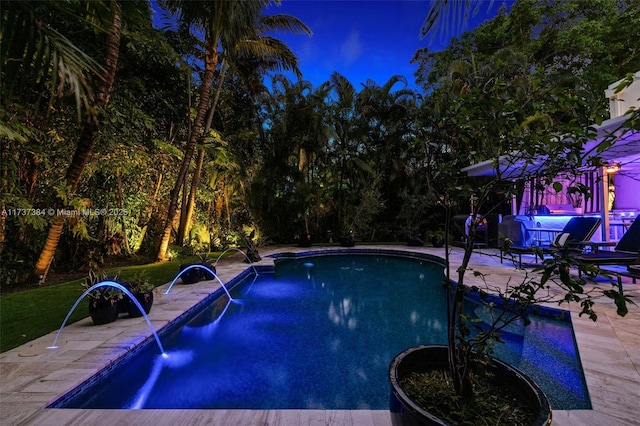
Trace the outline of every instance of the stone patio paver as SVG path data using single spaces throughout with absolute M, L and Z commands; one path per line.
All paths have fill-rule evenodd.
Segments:
M 151 334 L 143 318 L 120 320 L 113 324 L 95 327 L 89 318 L 68 326 L 63 330 L 56 350 L 46 349 L 53 343 L 54 332 L 0 355 L 0 425 L 99 425 L 124 424 L 147 425 L 202 424 L 231 426 L 266 425 L 274 426 L 305 425 L 362 425 L 391 426 L 393 422 L 391 412 L 383 410 L 114 410 L 46 409 L 46 405 L 94 374 Z M 640 425 L 640 308 L 632 305 L 629 313 L 624 319 L 617 316 L 612 302 L 603 299 L 598 307 L 599 320 L 595 323 L 578 316 L 575 307 L 570 307 L 578 347 L 593 406 L 593 410 L 554 410 L 554 425 L 567 426 Z M 155 329 L 160 329 L 218 288 L 220 283 L 215 280 L 191 285 L 176 284 L 167 296 L 162 293 L 169 285 L 156 288 L 154 306 L 149 316 Z M 473 255 L 471 267 L 488 274 L 488 282 L 503 286 L 509 278 L 520 279 L 524 274 L 508 261 L 500 263 L 496 250 L 484 249 Z M 248 267 L 241 254 L 235 254 L 220 261 L 217 266 L 218 276 L 225 283 Z M 270 265 L 273 260 L 266 255 L 278 252 L 296 252 L 323 249 L 315 246 L 311 248 L 283 247 L 264 247 L 259 250 L 263 260 L 256 265 Z M 396 249 L 444 256 L 444 248 L 360 245 L 355 248 Z M 640 301 L 640 284 L 632 284 L 630 279 L 624 279 L 625 294 Z M 462 249 L 453 248 L 450 256 L 453 270 L 460 264 Z M 475 279 L 469 274 L 467 285 Z M 600 287 L 611 284 L 599 282 Z

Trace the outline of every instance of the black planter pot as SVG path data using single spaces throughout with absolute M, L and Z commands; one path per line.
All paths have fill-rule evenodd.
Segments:
M 448 347 L 443 345 L 425 345 L 410 348 L 397 355 L 390 364 L 389 373 L 389 379 L 392 391 L 390 410 L 402 425 L 430 425 L 451 426 L 449 423 L 435 416 L 416 404 L 408 397 L 399 384 L 405 377 L 414 372 L 422 373 L 433 370 L 440 370 L 448 368 Z M 552 417 L 551 408 L 547 398 L 534 381 L 515 368 L 494 358 L 489 367 L 511 392 L 517 395 L 530 406 L 533 410 L 539 412 L 538 416 L 531 426 L 537 426 L 550 425 Z
M 146 293 L 132 293 L 136 299 L 140 304 L 147 315 L 150 311 L 154 300 L 153 292 Z M 143 315 L 142 314 L 134 301 L 130 297 L 126 296 L 125 301 L 126 310 L 131 318 L 139 317 Z
M 355 245 L 355 241 L 353 237 L 350 236 L 340 237 L 340 245 L 343 247 L 354 247 Z
M 184 284 L 192 284 L 196 283 L 200 281 L 202 277 L 203 271 L 201 268 L 196 267 L 188 270 L 181 275 L 181 279 Z M 181 272 L 188 267 L 194 265 L 192 262 L 188 264 L 181 264 L 179 267 L 180 272 Z
M 92 299 L 89 303 L 89 312 L 94 324 L 99 325 L 107 324 L 116 321 L 119 314 L 119 304 L 117 299 Z
M 208 272 L 210 271 L 204 268 L 200 268 L 201 272 L 201 279 L 206 280 L 214 280 L 215 278 L 214 274 L 216 273 L 216 269 L 215 266 L 207 264 L 201 264 L 212 271 L 214 273 Z
M 445 238 L 436 237 L 432 237 L 430 240 L 431 243 L 433 247 L 439 248 L 443 247 L 445 242 L 444 239 Z
M 311 247 L 313 243 L 313 235 L 305 233 L 300 233 L 298 236 L 298 242 L 297 246 L 300 247 Z

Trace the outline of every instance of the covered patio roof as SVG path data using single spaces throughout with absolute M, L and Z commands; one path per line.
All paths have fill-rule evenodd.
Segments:
M 587 158 L 597 154 L 605 161 L 618 164 L 622 167 L 628 169 L 640 169 L 640 130 L 624 128 L 624 124 L 629 118 L 628 114 L 603 121 L 601 125 L 597 126 L 593 126 L 597 135 L 596 139 L 585 144 L 583 149 Z M 610 141 L 612 137 L 616 138 L 614 143 L 608 148 L 601 148 L 601 143 Z
M 606 162 L 617 164 L 628 170 L 640 169 L 640 131 L 623 127 L 625 122 L 629 119 L 628 114 L 603 121 L 601 125 L 592 125 L 596 138 L 584 145 L 583 150 L 585 161 L 597 155 Z M 521 179 L 534 174 L 542 170 L 541 164 L 545 161 L 546 157 L 540 157 L 536 160 L 515 160 L 513 156 L 503 156 L 496 160 L 488 160 L 465 167 L 461 171 L 469 176 L 494 176 L 498 174 L 506 179 Z M 607 146 L 614 137 L 614 142 Z
M 602 122 L 602 124 L 592 126 L 596 138 L 588 142 L 583 147 L 583 165 L 588 166 L 590 157 L 599 156 L 605 163 L 618 166 L 630 175 L 637 176 L 640 180 L 640 130 L 625 128 L 625 123 L 631 116 L 626 114 Z M 515 160 L 516 156 L 503 156 L 496 160 L 488 160 L 463 168 L 461 171 L 469 176 L 495 176 L 499 174 L 504 180 L 523 180 L 542 170 L 546 158 L 542 156 L 531 160 Z M 605 200 L 608 184 L 608 174 L 601 169 L 599 185 L 602 224 L 601 235 L 603 241 L 609 241 L 610 237 L 609 230 L 610 226 L 608 201 Z

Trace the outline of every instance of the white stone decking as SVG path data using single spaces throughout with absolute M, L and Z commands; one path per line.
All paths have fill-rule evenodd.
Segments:
M 57 350 L 48 350 L 55 336 L 54 332 L 0 355 L 0 425 L 194 425 L 248 426 L 253 425 L 363 425 L 391 426 L 393 421 L 389 411 L 343 410 L 110 410 L 46 409 L 46 405 L 113 361 L 151 333 L 143 318 L 118 320 L 114 323 L 97 327 L 87 318 L 65 328 L 61 334 Z M 598 307 L 599 318 L 595 323 L 572 312 L 573 324 L 593 408 L 588 410 L 553 411 L 554 425 L 567 426 L 589 426 L 640 425 L 640 307 L 631 305 L 629 314 L 623 318 L 617 317 L 613 304 L 605 300 Z M 190 285 L 175 285 L 169 295 L 162 294 L 167 285 L 157 288 L 150 318 L 156 330 L 161 328 L 216 289 L 220 285 L 216 280 Z M 500 263 L 495 251 L 488 249 L 473 255 L 472 266 L 485 273 L 492 284 L 505 283 L 509 277 L 520 277 L 523 272 L 514 268 L 511 262 Z M 218 262 L 218 274 L 225 283 L 248 267 L 239 253 Z M 259 250 L 263 258 L 259 264 L 269 265 L 273 260 L 265 255 L 281 251 L 307 251 L 320 248 L 302 249 L 291 247 L 264 247 Z M 355 248 L 375 248 L 408 250 L 444 256 L 444 249 L 360 245 Z M 624 279 L 625 294 L 640 301 L 640 284 L 631 284 L 630 279 Z M 462 250 L 454 248 L 451 253 L 453 269 L 460 263 Z

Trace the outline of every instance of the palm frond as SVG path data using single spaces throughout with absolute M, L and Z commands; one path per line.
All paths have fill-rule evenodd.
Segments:
M 278 39 L 270 37 L 261 37 L 256 39 L 246 39 L 238 43 L 237 50 L 245 55 L 250 55 L 261 59 L 263 69 L 281 72 L 282 71 L 293 71 L 299 79 L 303 75 L 298 67 L 298 59 L 295 54 L 285 43 Z
M 487 1 L 485 0 L 432 0 L 429 12 L 420 29 L 419 36 L 422 39 L 431 33 L 431 42 L 435 39 L 437 35 L 448 40 L 465 30 L 470 17 L 476 15 L 480 9 L 480 5 L 486 5 L 487 9 L 491 8 L 494 0 Z
M 260 34 L 268 32 L 278 32 L 294 34 L 305 34 L 309 36 L 313 34 L 311 29 L 306 24 L 296 17 L 285 14 L 279 14 L 277 15 L 261 15 L 256 25 L 256 31 Z
M 70 5 L 66 8 L 56 7 L 48 3 L 10 2 L 3 7 L 2 16 L 2 33 L 0 33 L 0 63 L 2 67 L 2 94 L 7 100 L 16 95 L 32 91 L 34 84 L 49 84 L 51 96 L 50 103 L 55 98 L 71 92 L 75 98 L 79 116 L 82 104 L 87 107 L 93 96 L 89 82 L 89 75 L 101 73 L 101 66 L 81 50 L 71 41 L 43 19 L 51 14 L 61 14 L 72 17 L 80 13 Z

